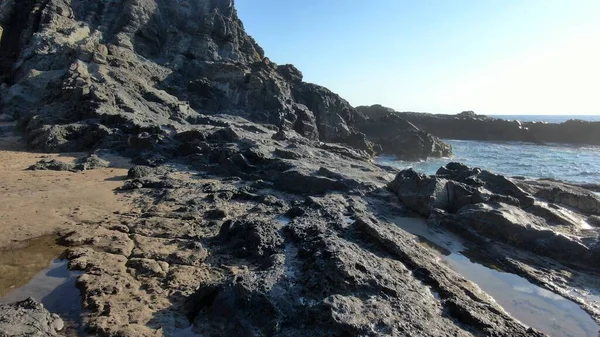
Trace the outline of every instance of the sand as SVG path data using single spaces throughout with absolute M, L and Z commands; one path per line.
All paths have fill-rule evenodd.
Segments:
M 45 154 L 26 151 L 25 144 L 19 136 L 12 133 L 12 124 L 0 122 L 0 249 L 4 250 L 23 246 L 22 241 L 45 235 L 86 222 L 110 221 L 115 212 L 122 212 L 128 209 L 130 204 L 127 198 L 115 193 L 115 189 L 121 186 L 127 173 L 127 163 L 123 158 L 115 157 L 102 158 L 111 161 L 111 168 L 91 170 L 80 172 L 34 171 L 24 170 L 29 166 L 44 158 L 56 158 L 63 161 L 69 161 L 84 154 L 80 153 L 60 154 Z

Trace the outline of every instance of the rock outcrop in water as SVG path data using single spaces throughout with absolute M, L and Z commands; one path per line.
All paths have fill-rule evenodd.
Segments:
M 383 153 L 393 154 L 405 160 L 423 160 L 429 157 L 448 157 L 452 155 L 452 150 L 451 146 L 444 143 L 438 138 L 426 132 L 421 130 L 409 122 L 392 113 L 368 117 L 357 124 L 360 131 L 365 133 L 369 139 L 380 145 Z
M 600 145 L 600 122 L 593 122 L 578 120 L 570 120 L 562 123 L 522 122 L 515 120 L 510 121 L 476 114 L 472 110 L 453 115 L 406 112 L 398 112 L 380 105 L 356 107 L 356 109 L 368 117 L 375 118 L 391 114 L 406 120 L 421 129 L 443 139 L 475 140 L 480 141 L 517 141 L 539 143 L 559 143 Z
M 593 193 L 582 188 L 565 184 L 552 182 L 523 180 L 512 180 L 481 169 L 472 169 L 460 163 L 451 163 L 439 169 L 435 176 L 427 176 L 416 172 L 411 169 L 400 172 L 388 187 L 401 201 L 408 208 L 446 228 L 477 241 L 488 239 L 501 242 L 545 256 L 569 263 L 580 264 L 595 268 L 600 267 L 600 246 L 595 231 L 589 231 L 588 215 L 597 215 L 600 198 Z
M 439 261 L 438 253 L 419 244 L 414 237 L 386 219 L 383 214 L 406 215 L 406 208 L 450 221 L 457 217 L 473 220 L 461 229 L 476 241 L 485 238 L 511 243 L 510 238 L 523 236 L 531 249 L 556 259 L 573 261 L 548 248 L 555 243 L 572 245 L 592 266 L 596 255 L 590 243 L 577 236 L 576 217 L 566 218 L 566 209 L 546 207 L 536 199 L 542 188 L 528 192 L 518 183 L 490 173 L 450 167 L 437 179 L 403 171 L 390 186 L 391 192 L 385 188 L 397 172 L 371 163 L 376 149 L 411 159 L 450 153 L 443 143 L 395 116 L 366 117 L 328 89 L 303 82 L 301 71 L 290 65 L 275 65 L 244 31 L 231 0 L 194 0 L 182 1 L 0 0 L 0 61 L 3 77 L 2 112 L 19 120 L 31 148 L 46 151 L 73 151 L 109 148 L 131 156 L 134 165 L 118 193 L 131 200 L 132 211 L 81 224 L 61 234 L 71 269 L 83 271 L 76 284 L 81 293 L 86 334 L 102 336 L 167 336 L 190 335 L 298 336 L 389 335 L 430 336 L 543 336 L 512 317 L 479 288 Z M 506 224 L 498 234 L 487 221 L 493 215 Z M 540 227 L 548 225 L 573 233 L 555 236 Z M 515 220 L 534 216 L 545 221 L 526 226 Z M 386 135 L 377 134 L 377 129 L 385 126 Z M 400 180 L 415 185 L 407 189 Z M 40 168 L 55 167 L 43 162 Z

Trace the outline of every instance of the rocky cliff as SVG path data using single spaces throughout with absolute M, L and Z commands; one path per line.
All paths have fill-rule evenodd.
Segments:
M 343 143 L 347 138 L 356 139 L 358 135 L 353 123 L 361 116 L 347 102 L 325 88 L 302 82 L 302 73 L 290 65 L 278 66 L 265 57 L 264 52 L 244 30 L 231 1 L 188 1 L 175 5 L 168 1 L 80 1 L 76 0 L 14 1 L 1 1 L 0 24 L 3 28 L 1 53 L 2 77 L 7 84 L 2 92 L 2 112 L 22 119 L 31 147 L 48 151 L 85 149 L 120 140 L 142 130 L 153 134 L 160 133 L 160 126 L 193 123 L 202 114 L 231 114 L 293 130 L 310 139 Z M 372 145 L 363 139 L 361 144 L 352 143 L 369 152 Z
M 292 130 L 309 139 L 346 144 L 373 154 L 373 146 L 356 127 L 356 123 L 364 119 L 348 102 L 324 87 L 303 82 L 302 73 L 292 65 L 277 65 L 269 60 L 260 46 L 245 32 L 232 1 L 188 1 L 175 5 L 171 2 L 152 0 L 130 1 L 33 0 L 23 1 L 3 0 L 0 9 L 1 44 L 0 58 L 2 89 L 2 112 L 21 120 L 31 148 L 47 151 L 83 150 L 124 142 L 131 136 L 141 132 L 165 136 L 162 126 L 195 124 L 202 115 L 228 114 L 239 116 L 258 123 L 267 123 L 286 130 Z
M 445 139 L 475 140 L 486 141 L 518 141 L 538 143 L 560 143 L 600 145 L 600 122 L 591 122 L 579 120 L 571 120 L 558 124 L 538 122 L 522 122 L 515 120 L 510 121 L 476 114 L 471 111 L 465 111 L 455 115 L 434 114 L 409 112 L 398 112 L 380 105 L 356 107 L 359 111 L 368 116 L 374 117 L 386 115 L 391 113 L 414 124 L 415 126 L 436 136 Z

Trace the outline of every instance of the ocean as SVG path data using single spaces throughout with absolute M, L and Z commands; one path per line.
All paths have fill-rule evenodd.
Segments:
M 460 162 L 473 167 L 477 167 L 508 176 L 522 176 L 532 178 L 552 178 L 574 183 L 593 183 L 600 184 L 600 146 L 572 146 L 561 144 L 545 145 L 538 145 L 530 143 L 512 142 L 490 142 L 455 140 L 443 140 L 452 145 L 454 154 L 452 158 L 434 158 L 419 162 L 398 161 L 394 156 L 382 156 L 377 158 L 378 163 L 402 169 L 411 167 L 418 171 L 428 174 L 433 174 L 442 166 L 452 161 Z
M 538 122 L 557 123 L 561 123 L 571 119 L 576 119 L 588 121 L 596 121 L 600 122 L 600 115 L 490 115 L 488 116 L 507 120 L 518 120 L 524 122 Z
M 492 142 L 453 140 L 443 140 L 452 145 L 454 154 L 452 158 L 437 158 L 419 162 L 398 161 L 394 156 L 382 156 L 377 159 L 378 163 L 402 169 L 412 167 L 417 171 L 432 175 L 442 166 L 452 161 L 460 162 L 473 167 L 477 167 L 508 176 L 522 176 L 530 178 L 552 178 L 574 183 L 591 183 L 600 184 L 600 146 L 583 146 L 560 144 L 537 145 L 532 143 L 514 142 Z M 572 119 L 580 119 L 590 121 L 600 121 L 600 115 L 489 115 L 493 117 L 512 120 L 554 123 L 559 123 Z

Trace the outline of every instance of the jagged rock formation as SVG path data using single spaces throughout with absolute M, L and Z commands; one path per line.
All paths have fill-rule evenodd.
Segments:
M 84 149 L 117 141 L 141 131 L 159 135 L 161 125 L 193 123 L 200 114 L 228 113 L 294 130 L 310 139 L 341 142 L 357 133 L 352 126 L 358 114 L 346 101 L 324 88 L 302 82 L 302 74 L 291 65 L 278 66 L 265 58 L 264 52 L 244 30 L 231 1 L 193 1 L 175 6 L 167 1 L 82 1 L 52 0 L 19 2 L 3 1 L 0 22 L 5 28 L 2 60 L 12 75 L 8 80 L 11 85 L 3 94 L 3 112 L 22 119 L 32 147 L 48 151 Z M 370 144 L 363 139 L 362 149 L 369 150 Z M 16 24 L 23 17 L 32 24 Z M 69 139 L 79 139 L 75 145 Z
M 384 201 L 389 205 L 394 196 L 383 188 L 381 177 L 392 178 L 373 164 L 320 151 L 307 158 L 302 154 L 315 149 L 290 140 L 281 140 L 281 147 L 299 157 L 284 159 L 256 147 L 252 152 L 266 154 L 260 161 L 252 160 L 246 170 L 256 176 L 254 181 L 209 176 L 200 165 L 201 174 L 169 174 L 167 170 L 137 168 L 125 188 L 132 188 L 139 208 L 128 214 L 118 215 L 119 226 L 109 222 L 80 226 L 62 240 L 69 245 L 70 267 L 85 272 L 78 280 L 89 334 L 104 336 L 169 336 L 197 332 L 203 336 L 239 335 L 244 336 L 319 336 L 360 335 L 383 336 L 395 335 L 424 336 L 543 336 L 538 332 L 523 326 L 507 314 L 481 290 L 439 262 L 437 254 L 423 247 L 410 235 L 391 223 L 379 220 L 370 203 L 374 200 Z M 282 177 L 292 176 L 303 191 L 283 192 L 277 178 L 272 178 L 277 167 L 296 167 L 291 171 L 282 171 Z M 261 138 L 253 133 L 239 131 L 239 143 Z M 337 186 L 329 191 L 325 186 Z
M 513 246 L 574 264 L 583 264 L 597 269 L 600 265 L 600 247 L 595 231 L 589 232 L 588 216 L 599 215 L 600 198 L 593 193 L 582 188 L 561 183 L 523 180 L 512 180 L 481 169 L 472 169 L 460 163 L 450 163 L 438 170 L 435 176 L 428 176 L 417 173 L 411 169 L 400 172 L 389 185 L 389 189 L 396 194 L 405 206 L 425 217 L 431 217 L 434 222 L 475 240 L 486 238 L 507 243 Z
M 380 105 L 357 107 L 357 110 L 370 117 L 383 116 L 392 113 L 412 123 L 417 127 L 438 137 L 445 139 L 476 140 L 483 141 L 518 141 L 538 143 L 559 143 L 600 145 L 600 122 L 591 122 L 579 120 L 570 120 L 559 124 L 536 122 L 528 122 L 512 121 L 490 117 L 482 115 L 478 115 L 471 111 L 465 111 L 455 115 L 434 114 L 407 112 L 398 112 Z
M 143 131 L 161 138 L 169 135 L 165 126 L 195 124 L 203 115 L 228 114 L 240 116 L 255 122 L 272 124 L 285 130 L 292 130 L 309 139 L 345 144 L 373 154 L 373 145 L 355 126 L 365 118 L 345 100 L 323 87 L 302 81 L 302 73 L 292 65 L 278 65 L 270 61 L 257 43 L 246 34 L 231 1 L 194 0 L 176 6 L 170 2 L 153 0 L 135 1 L 31 0 L 20 2 L 3 0 L 0 11 L 0 26 L 4 28 L 0 58 L 4 82 L 11 84 L 2 91 L 2 112 L 21 120 L 32 148 L 47 151 L 71 151 L 110 146 L 125 142 Z M 439 155 L 435 150 L 427 155 Z

